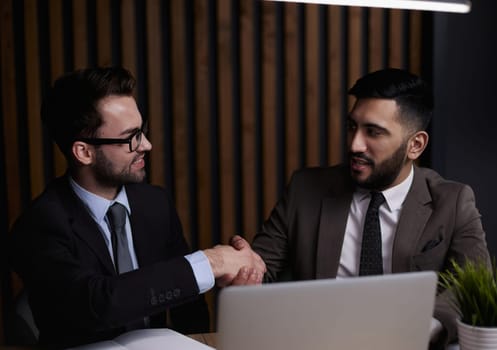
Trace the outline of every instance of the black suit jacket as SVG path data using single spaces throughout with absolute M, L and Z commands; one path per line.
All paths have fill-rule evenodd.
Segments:
M 275 207 L 259 233 L 255 236 L 252 247 L 265 261 L 267 268 L 266 278 L 270 281 L 289 278 L 298 280 L 336 277 L 339 265 L 346 224 L 353 193 L 355 188 L 351 181 L 348 168 L 343 165 L 327 168 L 313 168 L 300 170 L 294 174 L 285 194 Z M 469 186 L 446 180 L 432 170 L 415 167 L 413 182 L 405 200 L 396 230 L 392 254 L 392 273 L 425 270 L 441 271 L 450 267 L 450 258 L 460 263 L 466 258 L 490 260 L 479 213 L 475 205 L 474 193 Z M 438 295 L 435 309 L 435 317 L 441 321 L 447 331 L 442 341 L 455 340 L 456 332 L 455 313 L 448 304 L 444 295 Z
M 31 307 L 40 333 L 40 343 L 53 347 L 64 347 L 112 338 L 126 330 L 129 325 L 150 316 L 151 327 L 166 327 L 165 311 L 171 309 L 171 327 L 186 333 L 206 332 L 209 327 L 208 310 L 203 297 L 199 297 L 199 291 L 190 265 L 183 256 L 189 252 L 176 211 L 166 191 L 158 187 L 144 184 L 125 185 L 131 211 L 130 220 L 137 259 L 140 268 L 122 275 L 117 275 L 100 230 L 82 202 L 72 190 L 66 176 L 53 181 L 19 218 L 11 232 L 10 260 L 13 268 L 21 277 L 29 294 Z

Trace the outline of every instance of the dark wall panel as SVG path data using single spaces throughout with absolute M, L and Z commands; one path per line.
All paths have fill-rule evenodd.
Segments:
M 492 254 L 497 257 L 497 216 L 495 210 L 497 167 L 494 151 L 497 147 L 497 139 L 495 135 L 497 128 L 497 120 L 493 103 L 495 99 L 495 83 L 497 79 L 497 23 L 494 18 L 497 11 L 497 1 L 479 2 L 474 1 L 471 13 L 463 16 L 444 14 L 437 14 L 435 19 L 434 54 L 434 78 L 436 104 L 433 125 L 433 132 L 437 137 L 433 139 L 432 151 L 433 167 L 449 178 L 471 185 L 475 193 L 477 206 L 480 210 L 489 248 Z
M 11 225 L 32 198 L 40 194 L 48 181 L 64 172 L 65 160 L 48 138 L 41 124 L 39 110 L 44 92 L 55 78 L 72 69 L 98 65 L 123 65 L 134 73 L 138 82 L 136 96 L 141 111 L 149 119 L 150 136 L 153 146 L 148 167 L 150 182 L 167 187 L 171 190 L 188 240 L 193 249 L 206 248 L 218 243 L 227 243 L 230 236 L 238 232 L 251 239 L 283 190 L 292 172 L 299 167 L 335 164 L 343 159 L 345 148 L 343 121 L 351 102 L 345 90 L 365 72 L 387 66 L 404 67 L 419 73 L 423 48 L 421 19 L 423 15 L 419 12 L 278 3 L 256 0 L 77 0 L 4 0 L 0 2 L 1 17 L 0 118 L 3 146 L 0 150 L 0 191 L 2 195 L 1 238 L 5 238 Z M 20 289 L 20 282 L 4 274 L 1 289 L 15 294 Z M 2 300 L 8 303 L 11 296 L 4 293 Z

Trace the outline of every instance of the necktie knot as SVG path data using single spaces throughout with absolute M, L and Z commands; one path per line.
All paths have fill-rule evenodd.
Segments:
M 127 215 L 125 207 L 119 203 L 115 202 L 112 206 L 110 206 L 107 212 L 107 216 L 108 216 L 111 227 L 115 230 L 119 231 L 123 230 L 126 222 L 126 215 Z
M 381 205 L 385 202 L 385 198 L 383 194 L 380 192 L 372 191 L 371 194 L 371 200 L 369 206 L 369 208 L 378 210 Z

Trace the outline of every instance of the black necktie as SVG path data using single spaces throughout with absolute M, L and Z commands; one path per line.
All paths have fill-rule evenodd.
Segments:
M 111 237 L 114 260 L 116 271 L 120 274 L 133 270 L 132 260 L 130 255 L 125 227 L 127 213 L 126 212 L 126 208 L 122 205 L 116 202 L 108 209 L 107 214 L 111 229 Z
M 379 207 L 386 200 L 381 192 L 371 192 L 371 200 L 366 214 L 363 233 L 359 272 L 359 276 L 370 275 L 374 275 L 383 274 L 382 249 L 382 241 L 379 217 Z

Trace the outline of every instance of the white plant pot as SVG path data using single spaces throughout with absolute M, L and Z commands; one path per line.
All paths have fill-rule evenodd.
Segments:
M 476 327 L 463 323 L 459 320 L 457 320 L 458 334 L 460 350 L 493 350 L 497 349 L 497 327 Z

